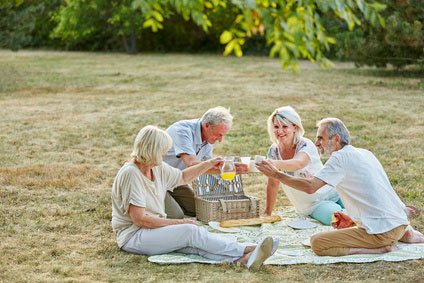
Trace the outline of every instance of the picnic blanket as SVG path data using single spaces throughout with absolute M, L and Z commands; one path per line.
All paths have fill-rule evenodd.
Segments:
M 239 227 L 241 232 L 235 233 L 221 233 L 207 226 L 211 233 L 219 233 L 223 236 L 233 238 L 241 243 L 255 243 L 260 239 L 269 236 L 279 238 L 280 242 L 277 252 L 271 257 L 265 261 L 264 265 L 272 265 L 309 264 L 327 264 L 344 262 L 347 263 L 360 263 L 380 261 L 388 261 L 393 262 L 424 258 L 424 244 L 408 244 L 398 243 L 398 250 L 383 254 L 350 255 L 338 257 L 326 256 L 316 256 L 309 247 L 302 245 L 303 241 L 316 233 L 333 229 L 332 227 L 322 225 L 318 222 L 310 218 L 298 216 L 292 207 L 278 213 L 284 220 L 273 224 L 263 224 L 260 226 L 247 226 Z M 194 255 L 187 255 L 179 253 L 170 253 L 168 254 L 149 256 L 148 261 L 161 264 L 204 263 L 213 264 L 217 264 L 222 262 L 209 260 L 200 256 Z M 290 221 L 298 218 L 307 220 L 318 224 L 315 228 L 300 230 L 293 229 L 286 224 Z

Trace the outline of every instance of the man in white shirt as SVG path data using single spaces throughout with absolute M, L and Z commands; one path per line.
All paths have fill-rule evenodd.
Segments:
M 330 156 L 324 167 L 316 173 L 314 177 L 308 178 L 301 178 L 293 177 L 279 171 L 270 162 L 265 161 L 257 165 L 258 169 L 269 177 L 274 178 L 295 189 L 308 193 L 313 193 L 327 184 L 335 187 L 345 206 L 348 216 L 339 212 L 341 222 L 334 225 L 337 230 L 319 233 L 311 237 L 311 246 L 316 255 L 339 256 L 351 254 L 382 253 L 391 251 L 398 241 L 409 243 L 424 243 L 424 235 L 410 227 L 407 215 L 410 211 L 395 193 L 381 164 L 373 154 L 367 150 L 351 146 L 349 132 L 341 120 L 334 118 L 326 118 L 319 122 L 315 144 L 322 153 Z
M 228 109 L 218 106 L 207 110 L 200 119 L 184 120 L 179 121 L 170 126 L 167 130 L 173 141 L 173 145 L 164 158 L 164 162 L 175 168 L 182 170 L 209 159 L 213 156 L 213 145 L 217 142 L 222 142 L 223 138 L 231 129 L 233 117 Z M 189 185 L 177 186 L 172 192 L 168 192 L 165 201 L 165 207 L 168 217 L 178 219 L 183 218 L 184 214 L 190 216 L 195 216 L 195 206 L 194 193 L 192 189 Z M 237 173 L 247 173 L 249 167 L 241 163 L 235 163 Z M 209 170 L 208 174 L 218 173 L 218 171 Z

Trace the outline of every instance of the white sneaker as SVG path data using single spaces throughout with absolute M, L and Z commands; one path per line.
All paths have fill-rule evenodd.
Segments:
M 258 244 L 250 256 L 248 260 L 246 265 L 248 269 L 257 270 L 263 263 L 263 262 L 273 254 L 273 251 L 274 241 L 272 237 L 266 237 L 258 243 Z M 277 248 L 275 248 L 274 253 L 276 249 Z

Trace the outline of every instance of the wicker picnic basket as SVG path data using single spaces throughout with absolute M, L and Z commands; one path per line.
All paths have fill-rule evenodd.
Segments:
M 260 211 L 260 200 L 257 198 L 244 195 L 242 179 L 240 175 L 236 175 L 234 179 L 230 181 L 225 181 L 221 179 L 220 175 L 213 175 L 205 174 L 200 176 L 193 181 L 193 188 L 196 194 L 195 199 L 196 213 L 197 219 L 204 222 L 215 221 L 220 221 L 234 219 L 254 218 L 259 217 Z

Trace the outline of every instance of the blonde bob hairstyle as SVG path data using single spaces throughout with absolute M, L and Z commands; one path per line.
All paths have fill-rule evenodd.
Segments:
M 290 106 L 285 106 L 275 109 L 273 112 L 268 118 L 267 122 L 267 126 L 269 137 L 272 143 L 278 144 L 278 141 L 274 133 L 274 122 L 276 121 L 284 125 L 294 125 L 298 127 L 298 128 L 294 135 L 294 144 L 298 144 L 303 136 L 305 132 L 302 124 L 301 119 L 297 112 Z
M 163 159 L 163 155 L 171 148 L 172 144 L 172 139 L 167 132 L 155 126 L 149 125 L 142 128 L 137 135 L 134 142 L 133 150 L 131 156 L 133 158 L 137 161 L 143 164 L 148 165 L 160 165 Z

